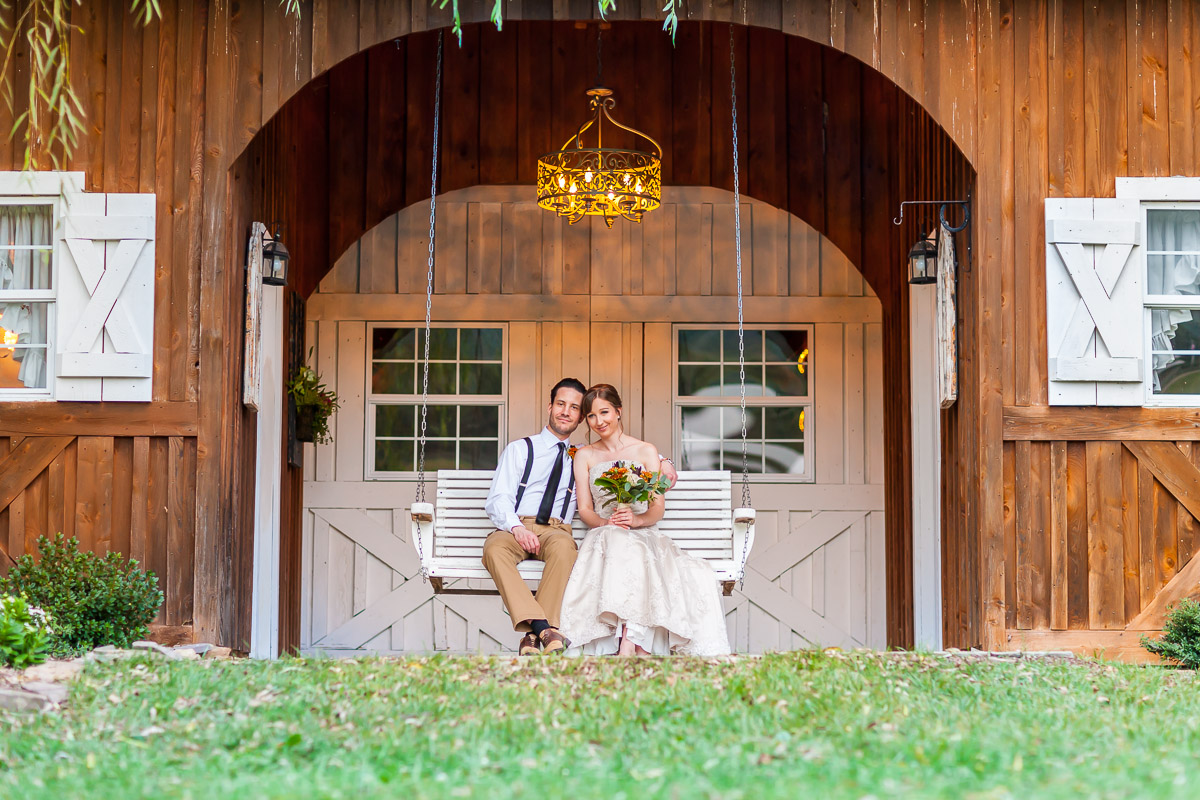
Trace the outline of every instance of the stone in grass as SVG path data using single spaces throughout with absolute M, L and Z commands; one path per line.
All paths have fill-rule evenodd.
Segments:
M 21 679 L 25 681 L 44 682 L 49 683 L 66 682 L 76 677 L 83 668 L 85 663 L 82 658 L 69 661 L 53 660 L 27 668 L 21 674 Z
M 45 698 L 55 705 L 60 704 L 66 700 L 68 693 L 68 686 L 56 683 L 38 682 L 26 682 L 22 688 L 27 691 L 35 693 Z
M 40 711 L 50 707 L 53 703 L 41 694 L 22 690 L 16 690 L 0 688 L 0 709 L 22 712 L 31 711 Z
M 173 650 L 178 653 L 184 651 L 190 651 L 195 653 L 198 657 L 202 657 L 215 646 L 208 643 L 192 643 L 174 646 Z
M 135 641 L 132 646 L 134 650 L 139 650 L 154 653 L 173 660 L 177 658 L 175 652 L 171 649 L 152 641 Z
M 230 659 L 232 652 L 230 647 L 212 646 L 202 657 L 207 660 L 212 659 Z

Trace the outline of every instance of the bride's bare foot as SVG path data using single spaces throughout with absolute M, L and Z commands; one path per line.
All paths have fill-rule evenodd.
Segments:
M 647 656 L 651 655 L 651 653 L 638 645 L 634 645 L 634 655 L 643 656 Z
M 641 648 L 636 646 L 629 638 L 627 634 L 627 630 L 623 626 L 617 654 L 618 656 L 627 657 L 635 655 L 637 650 L 641 650 Z

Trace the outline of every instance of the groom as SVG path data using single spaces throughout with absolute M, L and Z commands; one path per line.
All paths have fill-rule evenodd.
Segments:
M 518 647 L 521 656 L 563 651 L 570 643 L 557 629 L 563 595 L 578 552 L 570 528 L 575 509 L 573 465 L 567 442 L 580 423 L 585 386 L 575 378 L 563 378 L 551 389 L 547 425 L 539 434 L 509 443 L 500 458 L 484 509 L 497 529 L 486 538 L 482 561 L 495 582 L 516 631 L 526 631 Z M 545 562 L 536 599 L 518 573 L 517 565 L 529 557 Z

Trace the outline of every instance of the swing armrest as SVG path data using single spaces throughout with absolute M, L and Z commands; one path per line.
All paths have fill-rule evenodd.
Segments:
M 434 550 L 434 511 L 432 503 L 413 503 L 410 509 L 412 520 L 412 534 L 410 538 L 411 542 L 418 553 L 422 566 L 426 566 L 432 561 Z
M 753 548 L 755 536 L 755 525 L 756 513 L 754 509 L 748 508 L 733 509 L 732 518 L 733 563 L 738 566 L 740 579 L 744 573 L 746 565 L 741 561 L 742 553 L 746 553 L 747 559 Z

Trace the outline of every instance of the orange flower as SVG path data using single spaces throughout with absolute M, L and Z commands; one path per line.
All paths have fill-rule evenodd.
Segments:
M 573 459 L 578 451 L 578 447 L 574 445 L 568 446 L 567 453 L 568 457 Z

